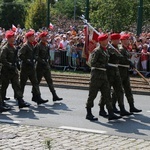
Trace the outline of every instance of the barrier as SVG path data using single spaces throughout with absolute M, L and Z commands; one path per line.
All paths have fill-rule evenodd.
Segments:
M 64 71 L 68 69 L 69 67 L 69 69 L 73 69 L 74 71 L 78 68 L 84 70 L 86 68 L 85 63 L 85 62 L 84 58 L 79 58 L 82 60 L 80 61 L 79 59 L 77 55 L 78 54 L 72 54 L 72 55 L 68 57 L 67 55 L 67 51 L 65 50 L 55 50 L 54 53 L 54 61 L 52 65 L 54 67 L 63 68 Z M 146 72 L 145 70 L 143 72 L 141 63 L 140 58 L 139 56 L 139 60 L 133 60 L 133 59 L 131 56 L 131 62 L 132 60 L 135 65 L 136 69 L 138 69 L 141 73 L 145 74 L 147 72 L 150 72 L 150 55 L 147 63 L 147 68 Z M 137 53 L 137 55 L 141 55 L 141 53 L 131 52 L 132 56 L 136 55 Z

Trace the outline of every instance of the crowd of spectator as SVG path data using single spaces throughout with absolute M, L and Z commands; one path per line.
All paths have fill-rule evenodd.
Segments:
M 67 26 L 61 25 L 59 27 L 59 23 L 56 27 L 54 24 L 54 29 L 50 30 L 46 28 L 39 29 L 39 31 L 35 31 L 35 38 L 36 40 L 34 44 L 36 44 L 39 40 L 39 35 L 42 30 L 49 32 L 48 37 L 48 43 L 50 48 L 49 53 L 51 57 L 51 65 L 54 66 L 67 66 L 71 68 L 82 68 L 87 67 L 86 62 L 86 57 L 84 53 L 85 36 L 84 31 L 84 24 L 80 22 L 79 28 L 77 23 L 75 24 L 67 24 Z M 130 51 L 132 55 L 131 59 L 137 69 L 141 71 L 150 72 L 150 33 L 143 33 L 139 36 L 137 36 L 133 33 L 125 31 L 126 33 L 130 34 L 130 43 L 129 48 L 130 46 Z M 19 49 L 21 46 L 26 40 L 24 36 L 26 32 L 26 30 L 21 28 L 19 24 L 15 30 L 16 38 L 15 46 Z M 0 27 L 0 40 L 1 46 L 5 43 L 6 39 L 5 38 L 5 32 L 6 32 L 4 28 Z M 99 34 L 106 33 L 106 32 L 111 35 L 112 31 L 103 31 L 101 27 L 98 30 Z M 132 73 L 136 74 L 136 71 Z M 120 34 L 124 33 L 125 32 L 121 32 Z M 34 29 L 29 29 L 32 30 Z

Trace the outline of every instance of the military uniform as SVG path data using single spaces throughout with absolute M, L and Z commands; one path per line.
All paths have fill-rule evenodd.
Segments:
M 120 114 L 123 116 L 128 115 L 132 115 L 132 113 L 127 112 L 124 107 L 124 94 L 122 86 L 121 79 L 118 66 L 119 60 L 123 57 L 116 46 L 115 45 L 109 46 L 108 49 L 109 56 L 109 60 L 108 64 L 109 66 L 106 72 L 107 72 L 107 74 L 108 80 L 111 88 L 112 86 L 116 94 L 117 99 L 120 109 Z M 102 99 L 100 106 L 101 106 L 100 115 L 104 116 L 105 118 L 105 114 L 103 105 L 103 101 Z M 117 35 L 117 34 L 113 34 L 112 37 L 118 36 Z M 112 103 L 113 105 L 113 101 L 112 99 Z
M 1 73 L 2 65 L 1 60 L 0 63 L 0 113 L 10 110 L 10 108 L 5 106 L 4 107 L 4 102 L 3 102 L 1 93 L 2 83 Z
M 91 109 L 94 105 L 94 99 L 95 99 L 97 95 L 99 90 L 101 91 L 101 94 L 103 98 L 104 102 L 105 103 L 109 113 L 108 120 L 121 118 L 119 117 L 114 115 L 112 110 L 112 106 L 110 100 L 111 99 L 110 94 L 110 88 L 106 72 L 106 68 L 108 61 L 109 57 L 108 52 L 105 48 L 105 51 L 102 47 L 98 46 L 94 51 L 91 58 L 91 76 L 90 80 L 89 93 L 87 103 L 86 102 L 87 114 L 86 119 L 92 120 L 96 120 L 97 118 L 94 117 L 91 112 Z
M 28 79 L 28 77 L 31 82 L 33 87 L 34 93 L 32 99 L 33 101 L 37 102 L 37 104 L 45 103 L 49 101 L 47 100 L 42 100 L 38 82 L 35 69 L 35 61 L 37 60 L 37 56 L 38 57 L 33 45 L 28 41 L 27 42 L 23 44 L 23 45 L 19 51 L 19 57 L 21 60 L 21 64 L 20 79 L 20 83 L 22 92 L 24 92 L 24 90 L 26 83 Z
M 9 82 L 11 82 L 12 86 L 13 89 L 16 94 L 16 98 L 18 101 L 19 108 L 27 107 L 31 106 L 29 104 L 25 103 L 23 99 L 23 95 L 20 87 L 19 80 L 18 69 L 17 71 L 16 63 L 17 59 L 16 61 L 17 56 L 15 47 L 12 45 L 8 43 L 6 44 L 2 47 L 1 60 L 3 66 L 2 67 L 2 72 L 1 70 L 2 76 L 1 74 L 2 80 L 2 97 L 3 101 L 5 98 L 7 87 L 8 89 Z
M 38 57 L 37 62 L 36 71 L 38 83 L 38 85 L 41 81 L 42 77 L 44 77 L 52 94 L 53 96 L 53 101 L 63 100 L 61 99 L 63 98 L 59 98 L 56 94 L 53 83 L 51 76 L 50 64 L 49 63 L 50 58 L 49 53 L 49 48 L 47 44 L 42 42 L 41 42 L 37 44 L 35 48 L 36 52 L 37 51 L 36 53 L 38 53 Z M 35 91 L 33 88 L 33 93 L 35 93 Z
M 143 110 L 139 110 L 134 107 L 134 100 L 133 95 L 131 90 L 130 81 L 129 68 L 130 66 L 133 67 L 133 65 L 130 59 L 131 58 L 131 54 L 129 52 L 128 47 L 126 47 L 122 45 L 120 48 L 120 51 L 123 56 L 124 57 L 120 60 L 119 65 L 119 70 L 121 77 L 122 85 L 130 107 L 130 112 L 140 112 Z M 121 40 L 125 40 L 129 38 L 128 35 L 122 35 Z

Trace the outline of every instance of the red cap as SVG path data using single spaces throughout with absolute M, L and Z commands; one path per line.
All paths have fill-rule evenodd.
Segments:
M 129 39 L 130 36 L 128 34 L 125 34 L 121 35 L 120 41 L 121 40 L 125 40 Z
M 8 39 L 14 36 L 14 32 L 12 31 L 6 31 L 5 36 L 7 39 Z
M 110 37 L 111 39 L 112 40 L 119 40 L 121 36 L 121 35 L 117 33 L 113 33 L 113 35 L 112 33 Z
M 41 38 L 44 37 L 45 37 L 49 34 L 47 32 L 44 32 L 40 33 L 39 37 Z
M 108 37 L 108 35 L 106 34 L 102 34 L 98 36 L 98 41 L 103 41 L 107 39 Z
M 34 35 L 34 32 L 32 31 L 30 31 L 26 33 L 25 36 L 27 38 L 28 38 Z

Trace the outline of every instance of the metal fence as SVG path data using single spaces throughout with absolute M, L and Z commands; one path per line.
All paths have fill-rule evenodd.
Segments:
M 63 50 L 55 50 L 54 53 L 52 66 L 56 67 L 63 68 L 64 71 L 68 69 L 69 68 L 73 69 L 74 71 L 78 68 L 83 69 L 83 70 L 87 68 L 87 67 L 86 63 L 85 58 L 80 58 L 77 56 L 78 57 L 71 56 L 67 56 L 67 51 Z M 134 52 L 136 53 L 131 52 L 133 53 L 131 53 L 133 57 L 131 57 L 131 61 L 135 64 L 136 70 L 137 68 L 140 72 L 147 73 L 145 72 L 150 72 L 150 54 L 148 57 L 147 64 L 146 69 L 147 67 L 146 71 L 145 69 L 143 70 L 141 61 L 140 57 L 138 58 L 135 57 L 135 60 L 134 57 L 135 56 L 137 56 L 141 54 L 139 53 Z

